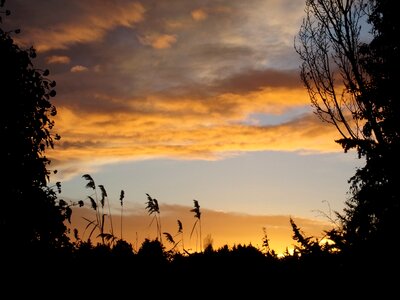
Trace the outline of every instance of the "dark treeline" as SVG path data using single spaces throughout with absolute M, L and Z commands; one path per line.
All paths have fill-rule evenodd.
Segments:
M 140 295 L 186 297 L 270 296 L 275 295 L 315 298 L 328 297 L 372 296 L 374 292 L 382 297 L 395 290 L 399 269 L 399 256 L 397 251 L 399 204 L 398 171 L 399 163 L 400 121 L 398 94 L 395 88 L 399 81 L 399 19 L 394 1 L 384 0 L 306 0 L 304 20 L 295 43 L 295 48 L 301 59 L 301 78 L 308 92 L 317 117 L 336 127 L 342 138 L 337 141 L 345 152 L 354 149 L 367 163 L 349 179 L 351 197 L 345 201 L 346 207 L 342 213 L 336 213 L 335 226 L 325 233 L 330 242 L 324 243 L 313 237 L 305 235 L 292 219 L 293 239 L 298 243 L 293 252 L 279 258 L 271 248 L 266 234 L 262 250 L 249 245 L 225 246 L 215 250 L 209 242 L 199 252 L 191 253 L 166 247 L 174 244 L 173 237 L 161 231 L 157 200 L 148 195 L 147 209 L 154 216 L 158 231 L 154 239 L 144 241 L 138 251 L 134 251 L 131 244 L 122 239 L 122 220 L 120 238 L 104 229 L 104 215 L 99 214 L 87 225 L 98 232 L 101 242 L 95 243 L 90 239 L 80 241 L 77 230 L 73 241 L 66 225 L 71 220 L 72 206 L 83 206 L 82 202 L 68 203 L 57 196 L 62 184 L 48 186 L 50 161 L 44 154 L 61 137 L 53 133 L 53 117 L 58 113 L 50 99 L 55 96 L 56 83 L 48 78 L 50 71 L 35 68 L 32 61 L 36 56 L 35 48 L 22 49 L 12 40 L 20 29 L 0 30 L 0 91 L 2 107 L 1 128 L 1 153 L 3 174 L 1 184 L 0 236 L 1 240 L 0 253 L 4 288 L 8 288 L 16 295 L 29 291 L 31 296 L 45 295 L 46 291 L 55 291 L 57 296 L 82 296 L 82 288 L 91 296 L 129 292 L 132 297 Z M 95 210 L 105 202 L 106 193 L 103 186 L 97 186 L 87 173 L 88 188 L 101 188 L 101 199 L 91 199 L 90 204 Z M 362 23 L 366 21 L 370 24 L 372 40 L 361 41 Z M 0 4 L 0 21 L 11 14 L 2 0 Z M 196 225 L 201 228 L 200 206 L 194 202 Z M 124 194 L 121 190 L 121 219 Z

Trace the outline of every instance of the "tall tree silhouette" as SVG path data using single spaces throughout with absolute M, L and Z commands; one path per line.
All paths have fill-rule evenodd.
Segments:
M 19 29 L 4 31 L 1 27 L 0 32 L 0 91 L 2 110 L 0 133 L 2 142 L 1 153 L 2 164 L 1 197 L 2 206 L 0 212 L 0 235 L 2 239 L 2 251 L 7 250 L 14 254 L 17 249 L 32 253 L 35 248 L 46 254 L 45 250 L 63 247 L 68 245 L 69 240 L 66 234 L 66 228 L 64 221 L 69 219 L 71 211 L 65 201 L 57 201 L 56 191 L 47 185 L 50 173 L 48 169 L 50 161 L 45 155 L 46 149 L 53 148 L 55 140 L 59 139 L 59 135 L 51 133 L 55 122 L 50 118 L 56 116 L 56 109 L 49 100 L 56 95 L 54 88 L 56 83 L 47 78 L 49 71 L 34 68 L 31 60 L 37 56 L 34 48 L 22 49 L 14 42 L 12 36 L 19 33 Z M 5 1 L 1 1 L 0 10 L 3 16 L 11 15 L 8 10 L 2 10 Z M 58 190 L 61 185 L 57 184 Z
M 375 251 L 379 248 L 386 251 L 392 248 L 392 239 L 398 235 L 396 228 L 400 202 L 398 185 L 399 149 L 400 128 L 398 92 L 394 89 L 399 82 L 399 74 L 395 69 L 399 62 L 399 18 L 395 15 L 396 9 L 394 1 L 382 0 L 306 0 L 306 14 L 294 47 L 302 60 L 301 71 L 301 78 L 308 92 L 316 114 L 320 119 L 335 126 L 342 137 L 335 141 L 342 146 L 345 152 L 355 148 L 359 156 L 365 159 L 365 166 L 358 169 L 353 177 L 349 179 L 351 196 L 346 202 L 344 214 L 337 214 L 342 224 L 341 228 L 330 231 L 330 237 L 341 247 L 361 248 Z

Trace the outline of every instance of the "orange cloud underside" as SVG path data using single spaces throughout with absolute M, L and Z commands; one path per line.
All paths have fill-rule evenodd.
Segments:
M 223 94 L 204 99 L 174 98 L 165 98 L 158 96 L 151 96 L 145 99 L 126 101 L 131 109 L 125 112 L 87 112 L 83 113 L 64 107 L 59 107 L 56 122 L 57 129 L 62 138 L 51 155 L 62 161 L 75 160 L 83 161 L 87 159 L 109 161 L 119 159 L 136 159 L 152 157 L 169 157 L 193 159 L 215 159 L 244 151 L 313 151 L 322 152 L 339 150 L 332 137 L 336 134 L 332 126 L 327 126 L 311 114 L 276 125 L 261 125 L 248 120 L 249 116 L 254 113 L 280 114 L 291 108 L 307 105 L 309 100 L 305 91 L 299 89 L 285 90 L 281 88 L 274 89 L 270 88 L 242 95 L 236 94 Z

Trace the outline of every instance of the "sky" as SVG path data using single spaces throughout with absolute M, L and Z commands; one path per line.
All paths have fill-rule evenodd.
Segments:
M 320 236 L 323 230 L 332 226 L 333 211 L 342 212 L 349 188 L 348 180 L 362 163 L 353 152 L 346 153 L 333 141 L 339 137 L 334 127 L 320 121 L 313 112 L 308 95 L 299 78 L 300 60 L 294 49 L 294 41 L 304 15 L 305 0 L 190 0 L 144 0 L 140 1 L 120 0 L 109 1 L 91 0 L 40 0 L 34 1 L 10 0 L 5 3 L 12 14 L 3 21 L 3 27 L 22 31 L 13 38 L 22 47 L 35 47 L 38 55 L 33 62 L 35 67 L 50 70 L 49 78 L 56 81 L 56 97 L 51 99 L 57 110 L 54 131 L 62 137 L 47 154 L 52 162 L 49 169 L 58 171 L 51 178 L 50 184 L 61 181 L 62 193 L 58 196 L 69 201 L 84 200 L 87 206 L 74 210 L 72 226 L 79 226 L 84 235 L 85 219 L 93 216 L 87 196 L 91 194 L 82 175 L 90 174 L 98 185 L 104 185 L 109 197 L 114 223 L 123 222 L 123 232 L 116 231 L 138 247 L 144 238 L 155 238 L 155 228 L 146 209 L 147 194 L 158 200 L 165 231 L 175 233 L 177 219 L 184 220 L 186 246 L 192 249 L 197 247 L 198 239 L 188 235 L 196 222 L 191 211 L 195 199 L 199 202 L 202 213 L 202 238 L 212 239 L 214 248 L 225 244 L 246 244 L 261 245 L 264 227 L 272 248 L 281 253 L 293 244 L 289 218 L 293 218 L 307 235 Z M 123 213 L 120 213 L 119 195 L 122 189 L 125 193 Z

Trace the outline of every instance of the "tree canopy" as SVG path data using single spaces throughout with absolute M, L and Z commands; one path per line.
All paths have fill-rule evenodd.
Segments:
M 56 191 L 47 185 L 50 173 L 48 169 L 50 162 L 45 153 L 48 148 L 53 148 L 54 142 L 60 138 L 53 130 L 54 123 L 52 119 L 57 113 L 55 106 L 50 101 L 56 94 L 54 88 L 57 83 L 48 78 L 49 70 L 42 70 L 34 67 L 32 61 L 36 56 L 35 48 L 22 49 L 14 42 L 13 35 L 18 34 L 20 30 L 14 29 L 7 31 L 0 27 L 0 92 L 2 107 L 0 134 L 2 142 L 1 153 L 3 175 L 1 192 L 2 207 L 0 215 L 0 232 L 4 245 L 3 249 L 24 249 L 24 252 L 36 247 L 45 249 L 63 247 L 68 240 L 64 221 L 70 217 L 70 210 L 65 201 L 57 201 Z M 5 9 L 1 14 L 6 17 L 12 13 Z M 60 185 L 56 184 L 56 190 L 60 189 Z M 1 8 L 5 5 L 2 0 Z
M 395 87 L 399 80 L 399 75 L 395 68 L 399 62 L 399 19 L 396 15 L 395 2 L 386 0 L 307 0 L 304 20 L 295 43 L 295 48 L 301 59 L 301 78 L 308 92 L 316 115 L 322 120 L 335 126 L 342 137 L 335 141 L 342 146 L 345 152 L 355 148 L 360 158 L 365 158 L 365 166 L 358 169 L 353 177 L 349 179 L 351 196 L 346 202 L 345 214 L 337 214 L 343 226 L 330 232 L 331 238 L 341 247 L 359 248 L 386 251 L 393 247 L 392 240 L 397 234 L 397 217 L 399 213 L 399 191 L 398 186 L 399 149 L 400 127 L 398 94 Z

